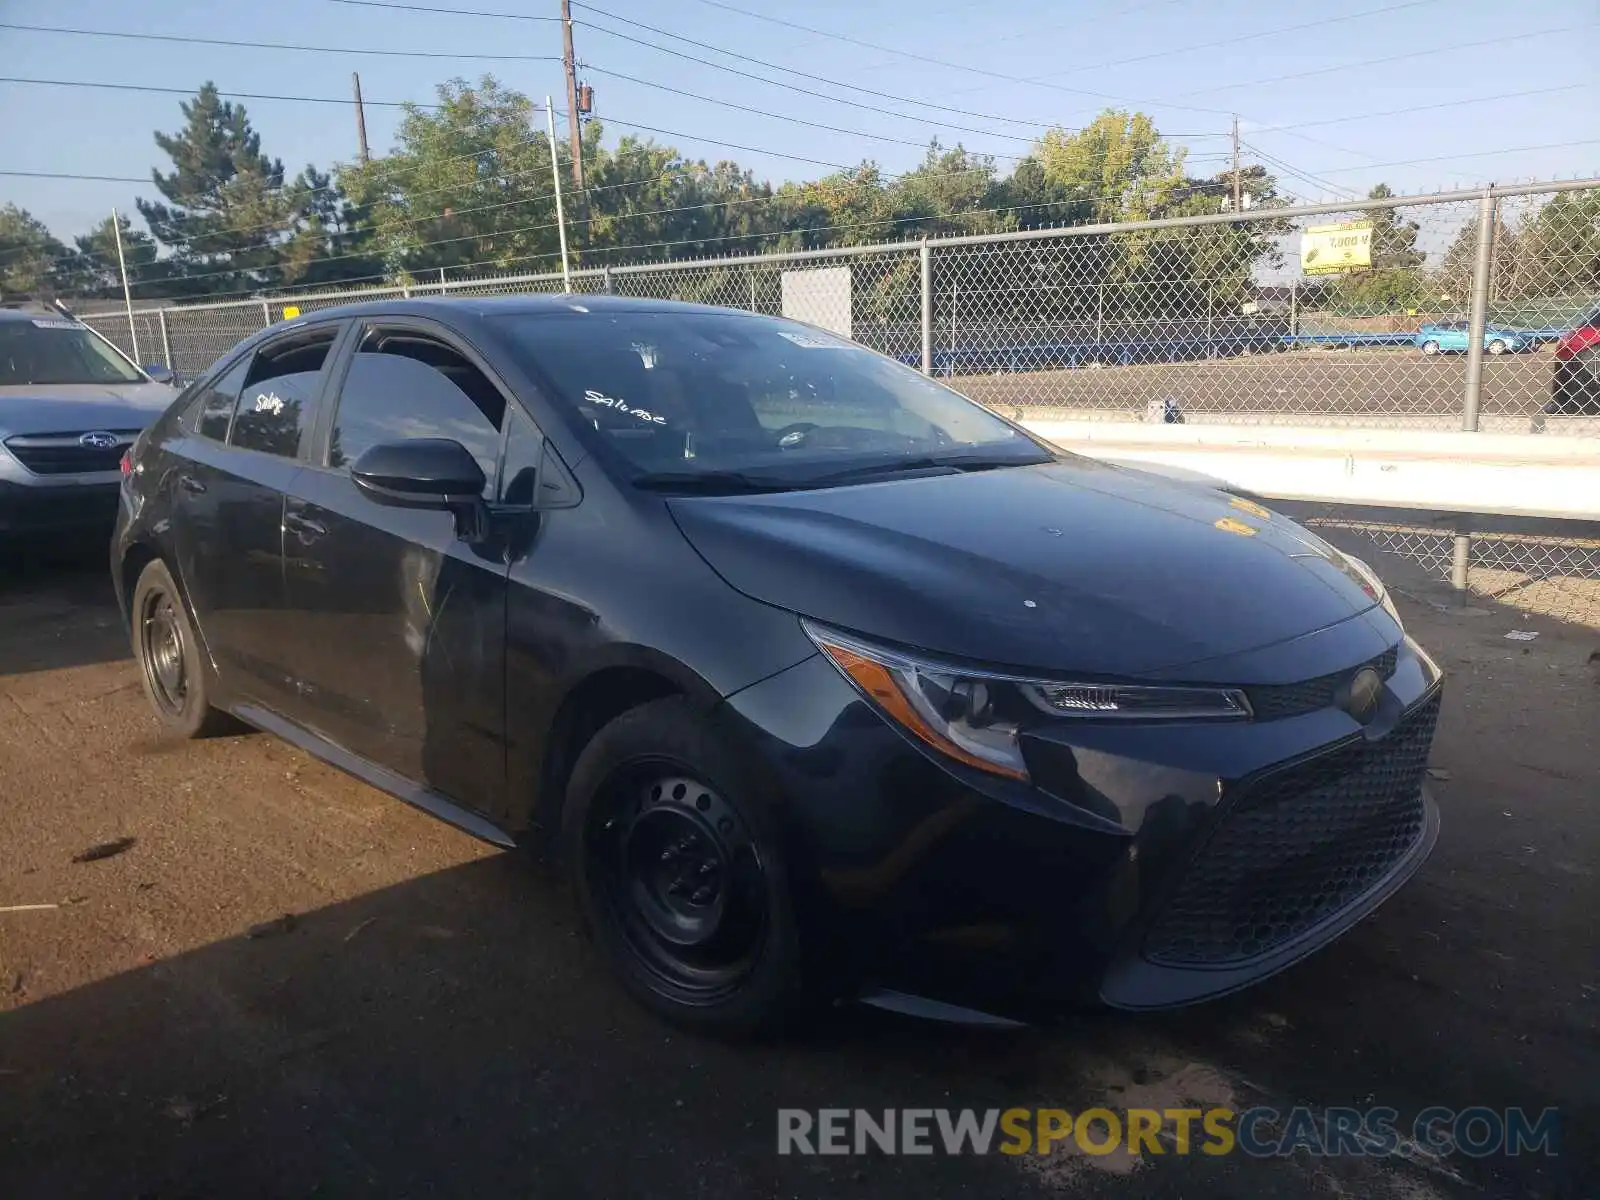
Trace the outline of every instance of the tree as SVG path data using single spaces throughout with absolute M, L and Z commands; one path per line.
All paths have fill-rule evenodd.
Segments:
M 121 296 L 121 272 L 118 255 L 116 230 L 109 215 L 88 233 L 75 237 L 75 248 L 65 266 L 70 275 L 70 287 L 74 294 L 96 296 Z M 157 246 L 148 233 L 135 229 L 127 215 L 118 214 L 117 221 L 121 231 L 122 251 L 130 280 L 137 279 L 146 284 L 145 295 L 159 294 L 161 281 L 170 274 L 169 264 L 159 260 Z
M 52 235 L 46 226 L 26 210 L 8 203 L 0 211 L 0 294 L 54 294 L 61 282 L 60 261 L 67 256 L 66 247 Z
M 1184 150 L 1174 150 L 1160 136 L 1150 116 L 1113 109 L 1104 112 L 1076 134 L 1059 128 L 1048 130 L 1034 149 L 1045 179 L 1063 189 L 1071 200 L 1089 206 L 1096 221 L 1142 220 L 1158 214 L 1171 200 L 1183 181 Z
M 221 99 L 214 85 L 207 82 L 194 99 L 180 104 L 186 125 L 174 134 L 155 133 L 156 144 L 174 163 L 170 174 L 152 170 L 152 179 L 166 202 L 138 200 L 138 208 L 158 241 L 168 247 L 188 292 L 210 292 L 244 290 L 302 282 L 307 264 L 325 245 L 324 233 L 316 221 L 313 186 L 304 176 L 287 182 L 282 162 L 265 155 L 244 107 Z
M 529 98 L 486 75 L 474 86 L 459 78 L 438 86 L 435 112 L 408 105 L 398 131 L 395 151 L 364 166 L 339 167 L 338 181 L 370 221 L 370 251 L 392 272 L 433 273 L 440 269 L 553 269 L 560 254 L 548 138 L 535 128 L 535 109 Z M 569 222 L 579 218 L 575 209 L 566 213 Z
M 1367 209 L 1362 216 L 1372 226 L 1371 269 L 1344 277 L 1342 292 L 1344 306 L 1354 314 L 1376 314 L 1416 308 L 1423 304 L 1428 290 L 1421 269 L 1426 257 L 1415 245 L 1421 228 L 1417 222 L 1401 218 L 1394 207 Z M 1390 199 L 1394 194 L 1387 184 L 1379 183 L 1369 191 L 1368 200 Z

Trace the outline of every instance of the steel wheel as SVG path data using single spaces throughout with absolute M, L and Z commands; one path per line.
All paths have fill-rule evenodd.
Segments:
M 184 714 L 189 694 L 189 682 L 185 649 L 186 625 L 173 596 L 163 589 L 152 589 L 143 596 L 137 619 L 139 658 L 153 701 L 169 715 L 176 717 Z
M 1422 352 L 1428 356 L 1434 356 L 1439 354 L 1441 348 L 1439 343 L 1435 340 L 1427 340 L 1422 347 Z
M 623 944 L 639 966 L 683 1004 L 713 1004 L 739 988 L 755 968 L 768 928 L 767 878 L 761 855 L 738 809 L 714 788 L 671 762 L 634 763 L 616 772 L 592 807 L 585 842 L 586 866 Z
M 1507 349 L 1506 343 L 1501 340 L 1497 339 L 1490 342 L 1487 348 L 1489 354 L 1498 356 L 1504 354 Z

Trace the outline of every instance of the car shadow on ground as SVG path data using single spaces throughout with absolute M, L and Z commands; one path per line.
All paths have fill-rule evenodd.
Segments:
M 0 677 L 110 661 L 129 657 L 127 637 L 117 612 L 105 544 L 93 542 L 0 547 Z

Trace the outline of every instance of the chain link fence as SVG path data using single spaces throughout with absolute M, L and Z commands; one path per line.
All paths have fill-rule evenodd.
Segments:
M 1582 534 L 1564 534 L 1545 521 L 1518 532 L 1475 529 L 1475 523 L 1444 516 L 1442 524 L 1384 519 L 1371 510 L 1329 505 L 1298 518 L 1312 529 L 1340 531 L 1365 537 L 1375 549 L 1412 561 L 1437 580 L 1450 583 L 1477 598 L 1520 610 L 1600 628 L 1600 531 L 1591 523 L 1560 522 L 1582 528 Z M 1486 525 L 1504 525 L 1503 520 L 1479 519 Z
M 303 313 L 360 300 L 430 295 L 473 296 L 571 291 L 698 302 L 806 319 L 922 369 L 1008 416 L 1058 419 L 1428 429 L 1600 438 L 1600 179 L 1224 214 L 774 254 L 423 282 L 88 316 L 84 319 L 129 353 L 188 377 L 198 373 L 241 338 L 282 320 L 291 304 Z M 1600 545 L 1592 540 L 1491 534 L 1355 522 L 1379 544 L 1484 593 L 1542 597 L 1562 615 L 1600 625 Z M 1463 569 L 1457 532 L 1471 534 Z

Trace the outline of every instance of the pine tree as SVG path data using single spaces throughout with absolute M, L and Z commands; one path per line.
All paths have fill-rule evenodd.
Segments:
M 222 100 L 213 83 L 207 82 L 193 100 L 181 103 L 186 126 L 174 134 L 155 133 L 155 143 L 173 161 L 173 172 L 152 171 L 153 180 L 166 202 L 138 200 L 138 208 L 158 241 L 170 248 L 176 265 L 189 280 L 188 290 L 200 292 L 234 291 L 286 285 L 301 281 L 308 260 L 320 256 L 325 239 L 312 216 L 314 192 L 304 176 L 287 182 L 282 162 L 267 156 L 243 106 Z

